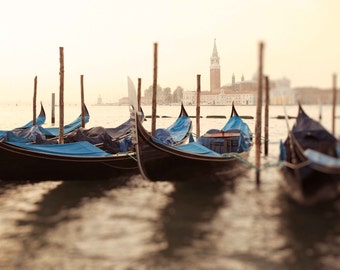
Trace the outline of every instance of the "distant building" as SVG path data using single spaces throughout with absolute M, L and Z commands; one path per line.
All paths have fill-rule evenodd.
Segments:
M 100 94 L 97 99 L 97 103 L 94 105 L 99 106 L 106 106 L 117 105 L 117 104 L 112 102 L 108 103 L 109 102 L 103 102 L 103 99 Z
M 333 102 L 333 89 L 321 89 L 313 87 L 297 87 L 299 88 L 294 88 L 294 93 L 295 91 L 297 100 L 303 104 L 332 104 Z M 340 92 L 338 89 L 337 91 L 336 98 L 337 96 L 336 104 L 340 104 Z
M 97 105 L 102 105 L 102 98 L 100 94 L 97 99 Z
M 258 77 L 256 72 L 251 79 L 245 79 L 244 75 L 241 76 L 240 81 L 236 80 L 235 74 L 232 74 L 230 82 L 231 83 L 221 84 L 221 72 L 220 59 L 217 48 L 216 41 L 214 39 L 213 50 L 210 59 L 210 89 L 201 91 L 200 101 L 201 105 L 231 105 L 233 101 L 235 105 L 256 105 L 258 88 Z M 333 94 L 331 89 L 321 89 L 313 87 L 300 87 L 292 89 L 290 84 L 290 80 L 286 78 L 279 79 L 270 79 L 269 86 L 269 104 L 274 105 L 295 105 L 299 101 L 303 104 L 332 104 Z M 186 105 L 196 105 L 197 91 L 183 91 L 183 103 Z M 152 95 L 145 95 L 141 100 L 142 105 L 150 105 L 152 102 Z M 128 98 L 123 98 L 119 100 L 119 105 L 128 104 Z M 158 104 L 168 104 L 158 96 L 157 101 Z M 336 104 L 340 104 L 340 93 L 338 91 Z M 98 104 L 102 104 L 101 96 L 99 97 L 97 103 Z M 265 89 L 265 83 L 263 83 L 263 92 Z M 264 99 L 264 92 L 263 94 L 263 101 Z
M 221 86 L 220 71 L 220 65 L 219 60 L 220 62 L 220 58 L 218 55 L 216 44 L 216 40 L 214 40 L 214 44 L 213 51 L 212 55 L 210 59 L 210 92 L 212 93 L 219 94 Z
M 275 105 L 291 105 L 296 104 L 296 94 L 294 90 L 290 87 L 290 82 L 288 79 L 284 78 L 283 79 L 275 80 L 272 84 L 271 88 L 270 89 L 270 104 Z
M 221 88 L 221 93 L 217 103 L 219 105 L 231 105 L 233 101 L 235 105 L 256 105 L 257 90 L 258 86 L 257 83 L 257 79 L 255 75 L 251 80 L 245 80 L 242 74 L 241 80 L 237 82 L 233 73 L 230 84 L 223 85 Z
M 210 58 L 210 91 L 201 91 L 200 99 L 201 105 L 231 105 L 233 101 L 235 105 L 256 105 L 258 86 L 258 79 L 256 73 L 251 80 L 245 80 L 243 73 L 240 81 L 236 81 L 234 73 L 232 74 L 231 83 L 227 84 L 221 86 L 221 77 L 220 58 L 217 51 L 216 40 L 214 40 L 213 52 Z M 290 87 L 290 82 L 286 79 L 282 79 L 278 80 L 270 81 L 270 98 L 271 104 L 290 104 L 295 104 L 295 95 L 293 91 Z M 196 104 L 196 91 L 185 91 L 183 94 L 183 100 L 184 104 Z
M 124 98 L 120 98 L 118 102 L 118 105 L 129 105 L 129 98 L 127 97 L 122 97 Z

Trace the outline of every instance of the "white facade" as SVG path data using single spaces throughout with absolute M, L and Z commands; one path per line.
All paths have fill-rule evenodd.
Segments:
M 284 105 L 282 104 L 288 105 L 292 105 L 296 104 L 296 97 L 295 93 L 291 87 L 290 86 L 290 82 L 288 79 L 284 78 L 282 79 L 276 80 L 274 81 L 274 85 L 270 90 L 270 104 L 275 105 Z
M 247 90 L 243 91 L 238 89 L 249 88 L 250 83 L 248 82 L 248 87 L 241 87 L 242 83 L 243 82 L 235 84 L 237 91 L 225 90 L 224 91 L 222 87 L 219 94 L 206 91 L 201 92 L 200 100 L 202 105 L 231 105 L 233 101 L 235 105 L 256 105 L 257 99 L 257 91 L 251 90 Z M 296 99 L 294 90 L 290 86 L 290 81 L 285 78 L 271 81 L 270 96 L 270 104 L 275 105 L 287 104 L 288 105 L 296 104 Z M 196 105 L 196 91 L 184 91 L 183 96 L 183 103 L 186 105 Z M 257 88 L 257 83 L 255 80 L 252 84 L 252 89 Z
M 201 94 L 200 99 L 200 103 L 206 105 L 231 105 L 233 101 L 235 105 L 255 105 L 256 103 L 256 93 L 230 93 L 226 94 L 221 91 L 221 93 L 220 94 L 202 93 Z M 198 94 L 194 91 L 185 91 L 183 94 L 183 101 L 184 105 L 196 105 L 197 95 Z

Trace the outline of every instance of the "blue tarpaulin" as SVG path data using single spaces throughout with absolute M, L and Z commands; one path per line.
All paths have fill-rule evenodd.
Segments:
M 217 156 L 222 157 L 222 155 L 214 151 L 213 151 L 206 147 L 196 142 L 192 142 L 190 143 L 177 146 L 175 146 L 173 147 L 183 151 L 192 153 L 197 154 L 212 156 Z
M 156 138 L 169 145 L 172 145 L 182 141 L 187 135 L 189 130 L 190 130 L 191 125 L 191 121 L 190 117 L 184 116 L 182 116 L 178 118 L 177 119 L 172 125 L 165 129 L 164 128 L 160 128 L 156 130 L 155 135 Z
M 65 125 L 64 128 L 64 134 L 70 133 L 72 131 L 80 127 L 82 122 L 82 119 L 81 114 L 79 117 L 69 124 Z M 47 136 L 58 136 L 59 134 L 59 127 L 51 127 L 49 128 L 44 128 L 44 134 Z M 85 115 L 85 123 L 89 122 L 90 115 Z
M 328 166 L 332 167 L 336 167 L 340 168 L 340 158 L 333 157 L 319 152 L 311 149 L 306 149 L 304 152 L 304 153 L 310 162 L 327 167 Z
M 55 155 L 74 156 L 88 157 L 101 156 L 109 156 L 111 155 L 97 147 L 86 141 L 78 142 L 63 144 L 52 144 L 48 145 L 44 144 L 40 145 L 36 144 L 29 144 L 18 142 L 7 142 L 10 144 L 23 148 L 34 151 L 51 154 Z
M 245 152 L 249 151 L 251 144 L 252 134 L 248 126 L 241 118 L 237 116 L 232 116 L 228 121 L 222 130 L 214 129 L 209 130 L 205 135 L 201 136 L 197 139 L 197 142 L 221 154 L 233 152 L 238 153 Z M 215 136 L 212 134 L 218 134 L 221 133 L 221 136 Z

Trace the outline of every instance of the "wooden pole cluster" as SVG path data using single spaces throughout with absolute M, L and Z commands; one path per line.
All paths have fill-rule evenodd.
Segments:
M 62 47 L 59 48 L 60 62 L 60 69 L 59 76 L 60 74 L 59 100 L 59 143 L 62 144 L 64 143 L 64 48 Z
M 84 93 L 84 83 L 83 79 L 84 75 L 81 75 L 80 79 L 81 87 L 81 125 L 84 129 L 85 127 L 85 110 Z
M 154 58 L 153 77 L 153 86 L 152 105 L 152 127 L 151 125 L 152 136 L 155 136 L 156 126 L 156 110 L 157 92 L 157 66 L 158 44 L 156 43 L 154 43 Z
M 262 93 L 263 71 L 263 52 L 264 44 L 260 41 L 259 48 L 259 57 L 258 78 L 258 87 L 256 115 L 255 132 L 255 152 L 256 158 L 255 156 L 256 174 L 256 184 L 259 185 L 260 183 L 260 170 L 261 162 L 260 158 L 261 152 L 261 129 L 262 107 Z
M 35 76 L 34 81 L 34 88 L 33 103 L 33 125 L 36 125 L 36 104 L 37 88 L 37 76 Z
M 200 103 L 201 85 L 201 80 L 200 82 L 201 75 L 198 74 L 197 77 L 197 91 L 196 108 L 196 137 L 198 138 L 200 135 Z
M 333 74 L 333 96 L 332 113 L 332 133 L 334 137 L 335 135 L 335 126 L 336 110 L 336 106 L 337 94 L 336 83 L 337 79 L 337 75 L 335 74 Z

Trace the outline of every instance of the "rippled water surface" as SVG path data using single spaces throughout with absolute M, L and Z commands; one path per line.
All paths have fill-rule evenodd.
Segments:
M 193 183 L 151 182 L 144 180 L 138 173 L 108 180 L 99 179 L 94 182 L 80 180 L 71 182 L 55 181 L 29 182 L 24 180 L 19 182 L 0 181 L 0 269 L 190 269 L 291 269 L 295 270 L 314 269 L 340 269 L 340 200 L 312 207 L 301 206 L 290 200 L 281 186 L 283 178 L 277 165 L 278 141 L 286 138 L 287 130 L 285 121 L 271 118 L 269 122 L 269 157 L 262 157 L 261 185 L 257 188 L 255 184 L 255 171 L 251 169 L 232 182 L 216 183 L 197 182 Z M 127 107 L 116 107 L 88 106 L 91 117 L 88 127 L 99 125 L 114 127 L 125 121 L 129 116 Z M 205 107 L 201 108 L 201 131 L 222 127 L 227 119 L 205 119 L 206 115 L 230 115 L 228 107 Z M 30 115 L 29 107 L 13 107 L 1 107 L 0 114 L 9 116 L 11 112 L 18 110 L 18 114 L 1 120 L 1 129 L 8 129 L 24 124 L 22 114 Z M 179 113 L 179 106 L 160 106 L 157 111 L 160 116 L 172 116 L 157 119 L 157 127 L 170 125 Z M 323 112 L 323 124 L 330 129 L 331 107 L 324 107 Z M 239 115 L 255 115 L 256 107 L 237 107 Z M 64 122 L 72 121 L 79 113 L 79 107 L 73 107 L 64 113 L 69 119 Z M 305 111 L 317 120 L 319 111 L 318 106 L 305 106 Z M 270 117 L 284 114 L 282 107 L 270 106 Z M 287 108 L 289 115 L 296 116 L 297 106 L 291 106 Z M 186 107 L 189 115 L 195 115 L 196 107 Z M 254 131 L 255 119 L 245 120 Z M 144 107 L 145 114 L 151 114 L 151 107 Z M 340 135 L 340 123 L 337 119 L 337 135 Z M 252 164 L 254 159 L 254 148 L 249 159 Z M 148 128 L 152 125 L 149 120 L 145 124 Z M 197 120 L 193 119 L 194 129 Z M 289 120 L 290 126 L 295 120 Z M 50 115 L 47 106 L 46 113 Z

